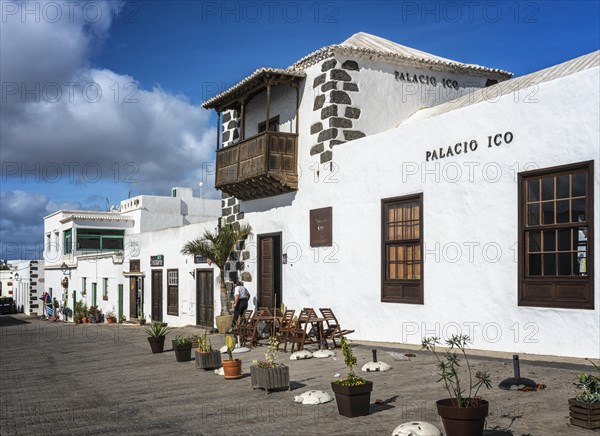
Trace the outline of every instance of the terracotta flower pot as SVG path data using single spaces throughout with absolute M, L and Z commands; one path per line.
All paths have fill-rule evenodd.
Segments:
M 236 359 L 232 360 L 225 360 L 221 363 L 223 364 L 224 376 L 225 379 L 238 379 L 242 377 L 242 372 L 241 368 L 242 362 L 240 359 Z
M 164 349 L 165 336 L 162 336 L 157 338 L 149 337 L 147 338 L 149 343 L 151 347 L 152 353 L 162 353 Z
M 447 436 L 482 436 L 484 428 L 485 420 L 488 414 L 489 404 L 486 400 L 479 400 L 479 405 L 474 407 L 458 407 L 453 399 L 443 399 L 437 401 L 436 404 L 438 413 L 442 419 L 443 425 Z
M 110 317 L 110 316 L 106 318 L 108 324 L 112 324 L 116 322 L 116 317 Z
M 372 382 L 368 381 L 364 384 L 355 386 L 342 386 L 333 382 L 331 384 L 332 389 L 335 394 L 338 411 L 340 415 L 348 417 L 368 416 L 370 412 L 370 397 L 373 386 Z

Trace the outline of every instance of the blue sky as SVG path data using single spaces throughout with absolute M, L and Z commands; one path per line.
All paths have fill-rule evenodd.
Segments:
M 214 159 L 215 116 L 198 105 L 263 66 L 286 67 L 307 54 L 326 45 L 340 43 L 359 30 L 450 59 L 508 70 L 519 76 L 589 53 L 600 48 L 599 1 L 526 1 L 428 2 L 414 1 L 350 2 L 280 1 L 235 2 L 153 1 L 135 2 L 93 1 L 80 3 L 1 1 L 0 58 L 2 97 L 0 104 L 0 258 L 31 258 L 43 240 L 43 216 L 62 208 L 105 209 L 132 194 L 167 194 L 172 186 L 193 186 L 199 195 L 198 182 L 205 178 L 204 196 L 218 197 L 211 177 L 201 170 Z

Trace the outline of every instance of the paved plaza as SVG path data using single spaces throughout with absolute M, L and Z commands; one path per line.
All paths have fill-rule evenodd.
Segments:
M 365 377 L 374 382 L 370 416 L 350 419 L 338 415 L 335 401 L 317 406 L 305 406 L 294 403 L 293 397 L 307 390 L 320 389 L 332 394 L 330 384 L 337 374 L 344 375 L 345 365 L 339 349 L 336 358 L 289 361 L 289 354 L 279 353 L 278 360 L 290 366 L 292 389 L 265 394 L 263 390 L 251 390 L 249 367 L 253 359 L 263 359 L 267 346 L 260 346 L 242 355 L 244 378 L 237 380 L 225 380 L 211 372 L 197 370 L 193 362 L 177 363 L 169 343 L 176 333 L 201 333 L 200 329 L 189 327 L 174 330 L 168 336 L 164 354 L 152 355 L 143 329 L 137 325 L 97 324 L 76 325 L 33 319 L 23 315 L 2 315 L 0 321 L 0 434 L 122 434 L 275 435 L 390 435 L 396 426 L 406 421 L 423 420 L 442 428 L 435 406 L 436 400 L 447 396 L 436 374 L 433 356 L 414 347 L 386 344 L 353 343 L 359 366 L 372 359 L 371 349 L 377 347 L 379 359 L 392 365 L 393 370 L 383 373 L 368 373 Z M 585 360 L 521 355 L 521 375 L 546 385 L 546 389 L 534 392 L 504 391 L 496 387 L 500 381 L 513 375 L 511 355 L 502 353 L 480 353 L 472 351 L 472 362 L 476 368 L 491 371 L 494 389 L 481 393 L 490 403 L 486 435 L 529 435 L 542 436 L 600 434 L 568 425 L 567 399 L 574 396 L 575 374 L 592 369 Z M 416 355 L 405 361 L 396 361 L 389 352 Z M 223 335 L 210 335 L 213 346 L 220 347 L 224 342 Z

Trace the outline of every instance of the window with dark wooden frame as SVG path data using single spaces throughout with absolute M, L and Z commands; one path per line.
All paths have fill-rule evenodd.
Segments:
M 269 131 L 276 132 L 280 131 L 279 130 L 280 121 L 279 115 L 277 116 L 269 119 Z M 258 124 L 258 133 L 261 133 L 265 131 L 266 127 L 266 121 L 264 121 Z
M 594 309 L 593 268 L 593 161 L 532 171 L 519 174 L 519 290 L 518 301 L 521 306 Z
M 167 315 L 178 315 L 178 269 L 168 269 L 167 272 Z
M 383 302 L 390 302 L 416 304 L 423 304 L 423 272 L 422 239 L 423 217 L 422 210 L 423 198 L 422 194 L 413 195 L 382 200 L 382 289 L 381 298 Z

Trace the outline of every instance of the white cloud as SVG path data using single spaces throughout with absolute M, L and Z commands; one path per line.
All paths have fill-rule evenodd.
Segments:
M 116 177 L 122 182 L 133 182 L 131 189 L 138 193 L 164 193 L 172 186 L 197 186 L 204 164 L 213 161 L 214 130 L 209 127 L 209 112 L 193 105 L 184 96 L 171 94 L 157 86 L 149 90 L 141 89 L 135 78 L 104 69 L 90 68 L 89 55 L 93 47 L 106 36 L 110 26 L 113 2 L 93 2 L 103 8 L 101 17 L 94 22 L 85 21 L 81 3 L 70 14 L 64 9 L 61 20 L 52 24 L 44 20 L 44 13 L 40 11 L 41 20 L 37 22 L 30 16 L 17 13 L 3 16 L 0 43 L 0 60 L 2 79 L 2 110 L 0 114 L 3 178 L 20 175 L 23 169 L 36 170 L 42 179 L 46 177 L 63 179 L 72 176 L 87 181 L 101 177 L 112 181 Z M 31 10 L 44 2 L 31 2 L 27 7 Z M 213 178 L 208 176 L 207 185 L 212 186 Z M 23 8 L 23 3 L 10 2 Z
M 0 75 L 2 83 L 0 107 L 1 181 L 45 180 L 53 182 L 96 183 L 98 199 L 103 200 L 102 181 L 129 183 L 127 190 L 144 194 L 167 193 L 172 186 L 197 186 L 202 176 L 202 168 L 213 160 L 214 130 L 209 127 L 209 112 L 191 104 L 185 96 L 172 94 L 157 86 L 151 89 L 141 89 L 135 78 L 105 69 L 91 67 L 90 55 L 108 35 L 117 3 L 113 1 L 75 2 L 20 2 L 0 2 L 2 13 L 0 29 Z M 81 209 L 81 202 L 58 203 L 50 198 L 50 187 L 47 195 L 12 188 L 0 193 L 0 256 L 11 258 L 33 258 L 43 241 L 43 216 L 60 209 Z M 204 196 L 218 195 L 210 189 L 214 182 L 214 175 L 205 179 Z M 56 4 L 61 10 L 59 20 L 53 8 Z

